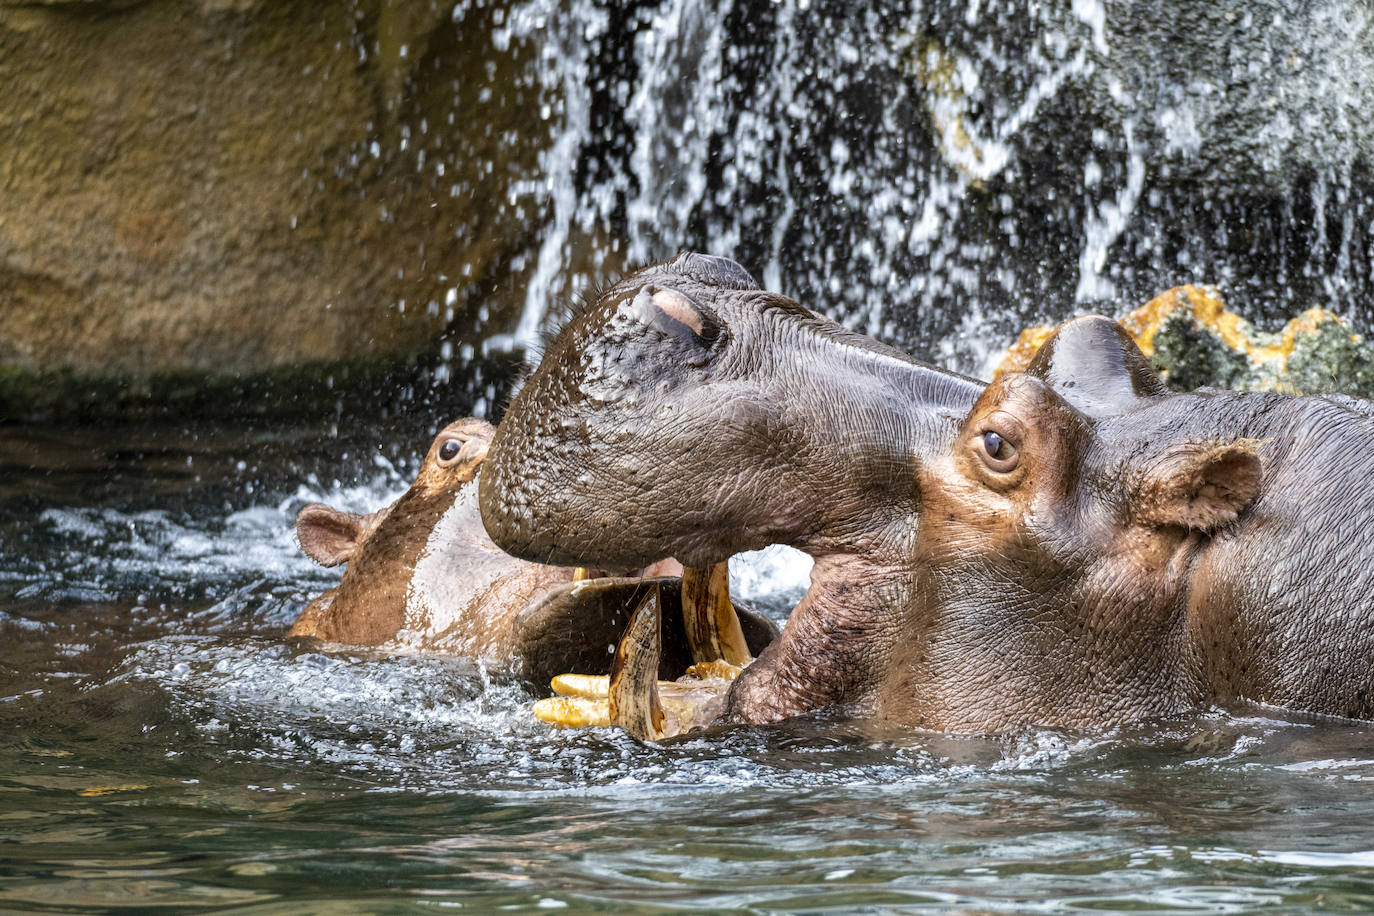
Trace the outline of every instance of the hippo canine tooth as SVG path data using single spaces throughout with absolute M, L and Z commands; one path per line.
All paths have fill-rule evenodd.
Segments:
M 711 661 L 698 662 L 688 667 L 685 673 L 685 678 L 693 678 L 701 680 L 709 680 L 714 679 L 728 681 L 733 681 L 745 668 L 720 659 Z
M 633 613 L 630 623 L 617 648 L 611 676 L 608 696 L 610 721 L 641 740 L 654 741 L 664 736 L 665 715 L 659 699 L 657 677 L 660 654 L 660 631 L 661 611 L 659 586 L 655 584 Z
M 604 700 L 608 700 L 610 688 L 610 677 L 605 675 L 586 675 L 569 673 L 556 676 L 551 681 L 551 687 L 556 696 L 580 697 Z M 718 662 L 694 665 L 688 669 L 688 675 L 698 679 L 704 679 L 711 677 L 728 680 L 732 679 L 741 670 Z M 665 692 L 669 694 L 681 690 L 680 685 L 673 681 L 657 680 L 661 700 L 666 700 Z M 698 671 L 706 673 L 692 673 Z
M 606 699 L 609 694 L 609 687 L 610 677 L 602 675 L 588 675 L 572 673 L 556 675 L 551 681 L 551 688 L 556 695 Z
M 728 561 L 724 561 L 707 568 L 685 568 L 682 575 L 682 602 L 684 626 L 694 661 L 700 663 L 722 660 L 734 666 L 743 667 L 753 660 L 730 597 Z
M 533 711 L 537 719 L 552 725 L 567 728 L 604 727 L 611 724 L 609 705 L 606 697 L 598 698 L 580 696 L 558 696 L 542 699 L 535 703 Z
M 661 593 L 656 583 L 639 603 L 618 646 L 611 676 L 560 674 L 550 681 L 556 696 L 536 702 L 533 713 L 540 720 L 559 727 L 578 728 L 615 725 L 642 740 L 655 741 L 692 730 L 713 720 L 719 714 L 727 687 L 744 668 L 720 659 L 696 662 L 678 681 L 658 681 L 661 629 Z

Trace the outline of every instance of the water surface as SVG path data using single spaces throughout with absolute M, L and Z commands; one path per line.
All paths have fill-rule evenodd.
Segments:
M 608 730 L 555 732 L 528 715 L 532 694 L 461 661 L 293 646 L 282 635 L 307 600 L 338 578 L 300 555 L 290 529 L 296 509 L 314 499 L 360 511 L 375 508 L 405 488 L 430 431 L 418 423 L 336 437 L 328 430 L 149 427 L 76 430 L 6 427 L 0 437 L 0 910 L 237 909 L 246 912 L 379 912 L 444 906 L 630 912 L 675 908 L 769 912 L 1369 911 L 1374 900 L 1374 729 L 1244 709 L 1108 733 L 1031 732 L 996 740 L 885 733 L 860 723 L 822 719 L 723 732 L 655 748 Z M 735 587 L 776 615 L 785 614 L 805 567 L 778 556 L 736 564 Z

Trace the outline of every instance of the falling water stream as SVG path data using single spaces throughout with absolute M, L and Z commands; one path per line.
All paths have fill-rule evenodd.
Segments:
M 339 577 L 308 562 L 293 542 L 293 513 L 310 500 L 370 511 L 405 489 L 441 416 L 355 417 L 342 404 L 334 416 L 302 421 L 133 423 L 92 428 L 0 426 L 0 909 L 70 912 L 157 908 L 359 913 L 440 907 L 636 911 L 669 908 L 796 912 L 1367 911 L 1374 906 L 1374 729 L 1242 707 L 1110 732 L 1030 731 L 993 739 L 915 735 L 825 716 L 648 747 L 611 730 L 552 731 L 529 716 L 533 694 L 467 661 L 290 644 L 283 633 L 305 604 Z M 1323 0 L 1240 4 L 836 2 L 526 0 L 496 15 L 490 54 L 525 46 L 551 140 L 509 201 L 539 225 L 516 269 L 524 315 L 445 347 L 433 394 L 471 387 L 447 405 L 488 414 L 502 395 L 469 376 L 473 354 L 530 344 L 559 304 L 634 265 L 689 247 L 737 257 L 766 285 L 955 368 L 978 372 L 1020 325 L 1092 308 L 1119 310 L 1180 282 L 1219 283 L 1234 306 L 1261 320 L 1324 304 L 1370 328 L 1369 111 L 1374 111 L 1374 38 L 1367 6 Z M 805 585 L 805 558 L 776 549 L 732 562 L 733 590 L 781 621 Z M 467 28 L 485 3 L 462 0 L 444 27 Z
M 1371 318 L 1370 130 L 1366 114 L 1374 105 L 1374 16 L 1366 5 L 1342 1 L 1176 4 L 1129 2 L 773 2 L 686 0 L 616 4 L 532 1 L 512 7 L 502 39 L 541 41 L 536 76 L 560 131 L 542 157 L 534 208 L 549 214 L 517 330 L 496 343 L 532 341 L 553 305 L 628 268 L 689 248 L 736 257 L 765 283 L 848 324 L 965 371 L 975 371 L 1022 326 L 1094 309 L 1120 312 L 1180 283 L 1214 283 L 1251 319 L 1278 319 L 1316 304 L 1332 308 L 1368 329 Z

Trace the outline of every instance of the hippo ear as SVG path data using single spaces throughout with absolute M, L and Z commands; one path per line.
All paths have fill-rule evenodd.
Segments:
M 1168 395 L 1168 389 L 1128 332 L 1118 322 L 1102 316 L 1085 316 L 1066 322 L 1043 344 L 1026 369 L 1027 374 L 1041 378 L 1078 410 L 1089 416 L 1098 418 L 1122 414 L 1144 401 Z
M 1134 515 L 1140 521 L 1157 526 L 1176 526 L 1211 533 L 1234 521 L 1259 495 L 1262 467 L 1253 440 L 1239 440 L 1231 443 L 1189 443 L 1174 447 L 1147 469 L 1140 479 L 1132 499 Z
M 317 503 L 305 506 L 298 514 L 296 522 L 297 537 L 302 550 L 316 562 L 328 568 L 351 560 L 364 535 L 371 517 L 342 511 Z

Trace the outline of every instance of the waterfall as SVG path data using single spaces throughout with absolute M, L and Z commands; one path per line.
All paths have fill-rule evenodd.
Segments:
M 1374 110 L 1374 30 L 1367 7 L 1347 1 L 1174 4 L 1072 0 L 1042 3 L 687 0 L 609 4 L 592 0 L 526 0 L 508 10 L 501 37 L 538 43 L 537 74 L 554 131 L 527 192 L 545 222 L 524 288 L 520 325 L 487 346 L 528 346 L 554 306 L 636 266 L 690 248 L 735 257 L 764 284 L 850 325 L 963 370 L 977 371 L 1021 326 L 1086 311 L 1120 311 L 1180 282 L 1219 283 L 1233 305 L 1253 318 L 1279 317 L 1316 304 L 1336 309 L 1367 330 L 1371 316 L 1369 129 L 1364 112 Z

